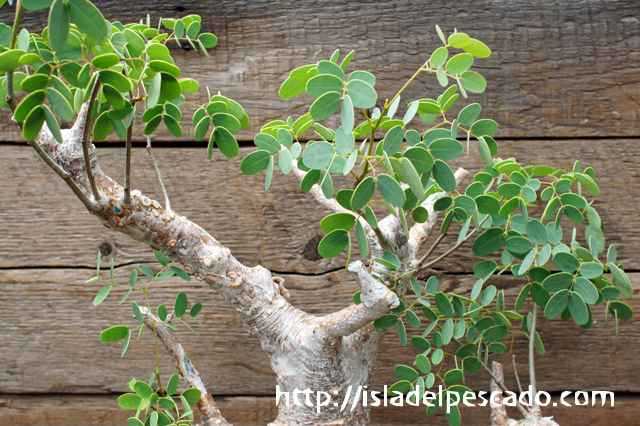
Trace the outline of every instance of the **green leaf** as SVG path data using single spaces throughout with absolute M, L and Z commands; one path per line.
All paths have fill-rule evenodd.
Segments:
M 111 131 L 113 126 L 111 120 L 108 115 L 108 111 L 104 111 L 96 120 L 94 124 L 93 131 L 93 139 L 96 141 L 103 141 L 107 138 Z
M 524 237 L 514 236 L 515 237 L 510 237 L 506 239 L 505 244 L 505 248 L 510 252 L 517 255 L 523 255 L 529 253 L 533 246 L 530 240 Z
M 474 60 L 472 55 L 467 53 L 462 53 L 454 56 L 448 61 L 445 68 L 448 73 L 455 75 L 459 75 L 468 70 L 473 64 Z
M 143 399 L 143 400 L 150 399 L 154 392 L 150 385 L 143 381 L 136 381 L 134 385 L 133 386 L 133 391 Z
M 157 308 L 158 317 L 159 317 L 161 321 L 165 321 L 168 315 L 167 307 L 161 304 Z
M 347 93 L 350 97 L 355 108 L 362 108 L 366 109 L 375 107 L 377 99 L 377 94 L 374 88 L 368 83 L 362 80 L 356 79 L 352 79 L 353 72 L 347 84 Z
M 569 312 L 574 320 L 579 325 L 583 325 L 587 323 L 589 319 L 589 312 L 587 306 L 584 301 L 580 294 L 576 292 L 571 292 L 569 302 L 568 304 Z
M 334 75 L 328 74 L 320 74 L 311 78 L 307 83 L 306 89 L 308 94 L 314 98 L 318 98 L 324 94 L 330 92 L 342 92 L 343 86 L 343 81 L 338 77 Z
M 335 137 L 336 149 L 337 153 L 341 155 L 345 155 L 350 154 L 354 150 L 355 144 L 355 139 L 353 133 L 347 130 L 343 127 L 341 127 L 336 130 Z
M 496 325 L 486 330 L 483 334 L 484 339 L 488 342 L 495 342 L 500 340 L 506 337 L 509 333 L 508 328 L 504 325 Z
M 569 253 L 557 252 L 553 259 L 554 264 L 558 267 L 560 271 L 570 273 L 576 271 L 580 266 L 580 261 L 573 255 Z
M 399 184 L 394 178 L 390 176 L 385 174 L 378 175 L 378 188 L 384 199 L 388 201 L 392 205 L 396 207 L 402 207 L 406 200 L 405 194 L 402 188 Z
M 45 116 L 45 120 L 50 130 L 57 142 L 61 143 L 63 142 L 61 133 L 59 125 L 57 120 L 53 114 L 47 106 L 43 104 L 43 108 Z
M 373 177 L 369 176 L 362 181 L 356 188 L 352 196 L 351 201 L 352 210 L 357 211 L 361 209 L 368 204 L 372 197 L 375 191 L 375 183 Z
M 307 146 L 302 155 L 304 165 L 311 169 L 321 170 L 329 166 L 335 154 L 335 149 L 333 145 L 327 142 L 321 141 Z
M 69 34 L 70 22 L 69 10 L 63 0 L 55 0 L 51 6 L 48 23 L 49 33 L 49 40 L 54 51 L 61 51 L 65 48 Z
M 460 81 L 463 87 L 468 91 L 472 93 L 482 93 L 485 91 L 487 83 L 483 76 L 475 72 L 471 71 L 464 71 L 460 76 Z
M 469 41 L 462 49 L 466 52 L 476 57 L 481 58 L 488 58 L 491 54 L 491 50 L 482 42 L 476 39 L 471 38 Z
M 345 95 L 343 99 L 341 114 L 341 123 L 343 128 L 349 132 L 352 132 L 354 127 L 354 113 L 353 104 L 349 95 Z
M 23 135 L 27 140 L 31 140 L 35 139 L 38 135 L 46 118 L 45 113 L 43 106 L 38 106 L 32 110 L 27 117 L 24 123 L 23 130 Z
M 25 53 L 25 52 L 19 49 L 15 49 L 9 50 L 0 53 L 0 71 L 11 71 L 21 66 L 20 59 Z M 6 86 L 6 82 L 5 84 L 2 86 Z
M 341 81 L 345 81 L 345 76 L 344 71 L 335 63 L 327 60 L 323 60 L 318 63 L 317 68 L 318 74 L 323 75 L 329 74 L 338 77 Z
M 544 310 L 544 314 L 547 319 L 551 320 L 555 318 L 561 314 L 567 307 L 569 303 L 569 290 L 565 289 L 558 292 L 551 297 L 546 305 Z
M 491 136 L 498 132 L 498 124 L 494 120 L 488 119 L 483 119 L 477 121 L 472 125 L 470 129 L 473 135 L 477 137 L 484 136 Z
M 457 183 L 454 175 L 451 169 L 448 164 L 441 160 L 436 159 L 434 163 L 433 170 L 433 175 L 436 182 L 441 188 L 447 192 L 451 192 L 455 190 Z
M 603 273 L 603 265 L 598 262 L 592 262 L 584 264 L 580 268 L 580 274 L 586 278 L 590 279 L 594 279 L 600 277 Z
M 441 292 L 437 292 L 435 295 L 435 301 L 440 313 L 447 317 L 452 317 L 454 312 L 453 306 L 451 304 L 449 300 L 445 294 Z
M 22 0 L 22 4 L 23 4 L 25 9 L 31 11 L 35 11 L 45 9 L 52 5 L 52 0 Z M 11 5 L 14 2 L 10 2 Z
M 629 280 L 625 272 L 623 271 L 613 263 L 609 264 L 610 271 L 613 276 L 613 282 L 615 286 L 619 289 L 623 296 L 627 298 L 631 298 L 633 294 L 633 291 Z
M 248 175 L 253 175 L 258 173 L 263 170 L 267 167 L 269 163 L 270 153 L 264 150 L 260 150 L 251 153 L 246 156 L 242 161 L 240 167 L 243 174 Z
M 289 78 L 284 82 L 279 90 L 279 94 L 283 100 L 292 98 L 302 93 L 306 90 L 306 83 L 311 77 L 308 72 L 316 69 L 316 64 L 311 65 L 307 65 L 294 70 L 290 74 Z
M 161 77 L 160 94 L 163 99 L 167 101 L 171 101 L 177 99 L 181 94 L 181 90 L 180 85 L 177 79 L 172 75 L 168 73 L 164 72 L 160 72 Z
M 289 151 L 287 150 L 283 150 L 280 155 L 278 159 L 278 165 L 281 170 L 283 174 L 287 175 L 292 171 L 293 167 L 293 163 L 291 155 Z
M 147 111 L 153 108 L 157 105 L 160 95 L 161 79 L 161 73 L 157 73 L 152 79 L 149 88 L 148 95 L 146 101 Z M 205 118 L 209 119 L 208 117 Z M 208 124 L 207 127 L 208 130 Z
M 236 157 L 239 153 L 239 146 L 235 138 L 227 128 L 223 127 L 216 127 L 212 135 L 215 139 L 216 144 L 222 153 L 228 158 L 232 158 Z
M 98 72 L 98 77 L 103 84 L 108 84 L 114 87 L 117 91 L 122 93 L 131 91 L 131 83 L 129 79 L 120 73 L 113 70 L 107 69 L 108 70 L 103 69 Z
M 475 200 L 477 207 L 479 213 L 486 214 L 497 214 L 500 209 L 500 203 L 495 197 L 488 195 L 481 195 L 477 197 L 476 196 Z
M 633 316 L 633 312 L 632 308 L 628 305 L 622 302 L 614 301 L 609 304 L 609 312 L 613 315 L 617 315 L 617 318 L 625 321 L 631 319 Z
M 174 316 L 176 317 L 180 317 L 186 312 L 187 304 L 187 297 L 185 293 L 181 292 L 176 296 L 176 298 L 174 302 Z
M 363 227 L 359 220 L 356 224 L 356 231 L 358 247 L 360 253 L 363 258 L 367 258 L 369 249 L 368 245 L 368 241 Z
M 126 393 L 117 398 L 120 408 L 125 409 L 138 409 L 142 403 L 142 399 L 139 395 L 132 393 Z M 127 422 L 130 424 L 131 426 L 131 422 Z M 134 425 L 137 423 L 133 423 Z
M 275 155 L 279 153 L 281 149 L 281 144 L 276 138 L 271 135 L 265 133 L 261 133 L 256 136 L 254 140 L 254 144 L 261 149 L 268 151 L 271 155 Z
M 448 138 L 440 139 L 433 141 L 429 146 L 432 156 L 441 160 L 445 160 L 454 159 L 460 157 L 464 152 L 464 148 L 460 142 L 454 139 Z
M 466 126 L 470 126 L 473 124 L 480 114 L 482 109 L 479 103 L 475 103 L 468 105 L 461 110 L 458 116 L 458 120 L 461 125 Z
M 112 288 L 111 284 L 108 285 L 103 287 L 98 293 L 95 297 L 93 303 L 94 306 L 97 306 L 104 301 L 109 294 Z
M 105 330 L 100 334 L 100 338 L 102 342 L 108 343 L 109 342 L 113 342 L 124 339 L 126 337 L 130 330 L 129 328 L 125 326 L 120 325 L 109 328 Z
M 404 131 L 401 125 L 397 125 L 389 130 L 387 134 L 384 139 L 383 150 L 388 156 L 392 156 L 396 154 L 400 148 L 403 142 L 404 136 Z
M 434 160 L 431 154 L 425 149 L 421 147 L 416 147 L 408 149 L 404 154 L 403 157 L 410 160 L 413 165 L 415 169 L 418 174 L 422 174 L 430 172 L 434 164 Z
M 171 271 L 175 273 L 177 276 L 186 281 L 191 281 L 191 277 L 188 273 L 177 266 L 173 265 L 169 267 Z
M 28 95 L 23 99 L 17 107 L 13 117 L 17 120 L 16 121 L 20 122 L 24 121 L 32 110 L 38 106 L 42 105 L 44 101 L 45 94 L 45 90 L 39 90 Z
M 59 92 L 56 89 L 50 88 L 48 90 L 48 98 L 55 112 L 64 120 L 68 122 L 73 121 L 74 113 L 72 108 L 68 100 Z
M 98 42 L 102 42 L 108 35 L 109 30 L 106 21 L 98 9 L 92 3 L 87 0 L 68 0 L 67 4 L 69 11 L 69 15 L 78 28 L 84 33 L 93 39 Z
M 312 105 L 309 112 L 312 118 L 317 121 L 323 120 L 329 117 L 335 113 L 340 105 L 341 99 L 341 94 L 337 92 L 327 92 L 318 98 Z
M 179 383 L 179 377 L 177 374 L 173 374 L 169 380 L 167 386 L 166 391 L 168 396 L 170 396 L 174 395 L 177 390 Z
M 565 272 L 553 274 L 545 278 L 542 284 L 545 290 L 549 292 L 556 292 L 561 290 L 570 288 L 573 282 L 573 274 Z
M 350 231 L 355 224 L 356 218 L 353 214 L 349 213 L 334 213 L 322 219 L 320 223 L 320 226 L 323 232 L 327 233 L 327 234 L 337 229 L 341 229 L 346 231 Z
M 212 48 L 216 46 L 217 44 L 218 39 L 214 34 L 210 33 L 203 33 L 199 35 L 198 39 L 202 44 L 205 48 Z
M 501 248 L 505 240 L 504 235 L 504 230 L 500 228 L 491 228 L 477 237 L 473 244 L 472 249 L 477 256 L 486 256 L 495 252 Z
M 347 231 L 340 229 L 338 229 L 333 231 L 324 237 L 320 242 L 318 247 L 318 251 L 321 256 L 325 258 L 332 258 L 340 254 L 346 247 L 349 242 L 349 235 Z
M 239 131 L 241 127 L 240 121 L 234 116 L 230 114 L 226 113 L 219 112 L 212 115 L 211 118 L 212 123 L 216 126 L 220 126 L 225 128 L 231 132 L 234 133 Z
M 374 321 L 373 324 L 374 328 L 379 329 L 386 329 L 395 326 L 399 319 L 398 315 L 392 314 L 386 314 Z
M 199 400 L 201 396 L 201 391 L 196 388 L 191 388 L 184 391 L 183 391 L 181 395 L 185 398 L 189 406 L 196 404 Z
M 416 196 L 421 203 L 426 199 L 421 179 L 416 170 L 409 159 L 404 159 L 402 162 L 402 169 L 404 176 L 410 187 L 412 191 Z
M 447 59 L 448 55 L 448 50 L 444 47 L 440 47 L 434 51 L 431 56 L 429 60 L 430 66 L 434 68 L 440 67 L 444 65 Z
M 418 372 L 414 369 L 408 366 L 404 365 L 397 365 L 394 369 L 394 373 L 399 377 L 405 380 L 412 381 L 416 380 L 419 376 Z
M 150 60 L 149 63 L 149 67 L 153 70 L 157 72 L 162 72 L 170 75 L 176 78 L 181 74 L 180 68 L 170 63 L 163 60 Z
M 356 71 L 355 71 L 350 74 L 348 79 L 349 81 L 354 80 L 360 80 L 366 83 L 372 87 L 376 86 L 375 85 L 376 80 L 374 75 L 366 71 L 358 70 Z

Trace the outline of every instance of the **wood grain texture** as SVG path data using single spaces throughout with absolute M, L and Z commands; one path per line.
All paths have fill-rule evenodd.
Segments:
M 133 412 L 120 409 L 116 402 L 116 395 L 95 396 L 55 395 L 47 397 L 3 394 L 0 398 L 0 418 L 6 425 L 19 426 L 28 426 L 44 424 L 48 426 L 66 426 L 71 424 L 81 426 L 118 426 L 126 424 L 126 420 Z M 543 409 L 543 414 L 551 416 L 563 426 L 581 426 L 585 424 L 615 426 L 627 426 L 636 424 L 638 405 L 640 401 L 638 397 L 616 395 L 615 406 L 579 406 L 569 407 L 561 406 L 557 395 L 551 400 L 559 406 L 550 406 Z M 236 426 L 264 426 L 277 415 L 274 397 L 224 397 L 215 399 L 226 418 Z M 373 408 L 371 426 L 422 426 L 426 424 L 433 426 L 448 426 L 442 410 L 431 416 L 427 416 L 423 407 L 397 407 L 389 406 Z M 464 426 L 486 426 L 489 422 L 489 407 L 462 407 L 462 417 Z M 574 403 L 570 396 L 568 400 Z
M 183 68 L 183 76 L 197 77 L 203 90 L 188 97 L 192 102 L 205 103 L 205 86 L 237 100 L 247 109 L 253 124 L 238 136 L 249 141 L 267 121 L 305 114 L 312 102 L 306 94 L 288 102 L 281 100 L 276 92 L 292 69 L 330 56 L 337 47 L 345 54 L 354 49 L 358 52 L 350 69 L 364 69 L 375 73 L 380 103 L 391 97 L 440 44 L 434 28 L 437 23 L 449 34 L 455 27 L 487 43 L 494 52 L 491 58 L 475 62 L 489 82 L 486 94 L 472 96 L 470 102 L 481 102 L 485 116 L 501 123 L 500 137 L 632 136 L 640 131 L 640 78 L 639 68 L 640 23 L 635 0 L 576 1 L 561 3 L 539 0 L 524 2 L 513 0 L 497 2 L 491 1 L 425 2 L 404 0 L 358 1 L 345 2 L 304 0 L 239 2 L 230 0 L 169 2 L 154 0 L 127 2 L 109 0 L 96 2 L 108 20 L 138 21 L 149 13 L 154 23 L 161 17 L 179 17 L 194 13 L 202 15 L 202 30 L 214 32 L 220 39 L 209 59 L 193 51 L 183 50 L 171 43 L 176 63 Z M 422 78 L 405 93 L 403 105 L 414 99 L 437 96 L 441 91 L 435 77 Z M 7 110 L 3 110 L 0 121 L 0 140 L 15 140 L 21 137 L 18 128 L 10 122 Z M 24 24 L 38 33 L 46 24 L 47 12 L 25 13 Z M 193 139 L 193 126 L 189 124 L 193 110 L 185 108 L 183 139 Z M 0 21 L 7 23 L 14 18 L 10 7 L 0 10 Z M 158 134 L 159 139 L 174 139 L 164 127 Z
M 239 169 L 239 161 L 252 149 L 242 148 L 239 158 L 228 160 L 216 151 L 214 161 L 208 161 L 204 149 L 155 149 L 170 197 L 173 209 L 199 224 L 230 249 L 239 260 L 250 265 L 260 264 L 277 272 L 312 274 L 324 273 L 344 266 L 346 255 L 328 261 L 317 254 L 317 245 L 323 234 L 318 225 L 322 217 L 330 213 L 316 203 L 310 195 L 301 192 L 297 178 L 276 172 L 271 189 L 264 192 L 264 172 L 254 176 L 243 176 Z M 107 260 L 113 256 L 117 265 L 155 260 L 149 248 L 108 230 L 82 208 L 69 189 L 37 156 L 28 146 L 0 145 L 0 188 L 0 221 L 1 225 L 0 268 L 37 267 L 94 266 L 96 253 L 99 248 Z M 547 164 L 570 171 L 575 158 L 581 159 L 583 167 L 592 166 L 596 169 L 602 194 L 594 204 L 605 223 L 608 242 L 618 245 L 619 259 L 630 269 L 640 269 L 640 231 L 630 214 L 640 209 L 640 166 L 636 160 L 640 154 L 640 144 L 634 139 L 604 140 L 558 140 L 529 142 L 501 141 L 499 155 L 504 158 L 515 156 L 526 164 Z M 160 201 L 164 200 L 145 149 L 134 149 L 132 186 Z M 98 150 L 98 159 L 104 170 L 118 181 L 123 181 L 124 149 L 105 148 Z M 469 273 L 477 260 L 467 246 L 437 265 L 438 270 Z M 475 173 L 484 165 L 473 145 L 470 160 L 449 161 L 453 167 L 460 165 Z M 455 242 L 455 227 L 442 245 L 442 251 Z M 336 181 L 348 186 L 346 179 Z M 387 214 L 385 210 L 379 210 L 380 216 Z
M 134 327 L 138 325 L 132 315 L 131 302 L 144 303 L 144 299 L 134 294 L 122 305 L 117 304 L 124 292 L 116 289 L 100 307 L 94 307 L 91 302 L 103 283 L 84 283 L 95 271 L 81 269 L 42 269 L 0 270 L 0 339 L 3 345 L 3 355 L 0 361 L 0 382 L 5 393 L 62 393 L 91 394 L 126 392 L 130 378 L 146 379 L 155 368 L 153 334 L 145 330 L 140 342 L 132 342 L 125 358 L 120 358 L 121 342 L 106 344 L 99 341 L 99 332 L 118 323 Z M 170 278 L 153 284 L 150 298 L 153 311 L 160 302 L 171 307 L 178 291 L 184 291 L 192 304 L 199 300 L 204 306 L 200 319 L 206 327 L 195 326 L 200 338 L 179 325 L 179 337 L 213 395 L 275 395 L 275 378 L 258 340 L 248 335 L 235 314 L 219 296 L 202 283 L 194 281 L 186 283 L 176 278 Z M 539 389 L 547 391 L 606 390 L 640 392 L 640 376 L 636 367 L 640 326 L 637 319 L 620 324 L 620 337 L 616 338 L 614 324 L 604 325 L 604 306 L 594 309 L 596 324 L 589 330 L 582 330 L 571 321 L 542 321 L 539 330 L 547 348 L 547 355 L 537 358 L 536 369 Z M 283 275 L 294 305 L 314 314 L 324 315 L 347 306 L 357 287 L 344 270 L 317 276 Z M 386 336 L 379 354 L 376 388 L 398 381 L 392 370 L 398 364 L 412 365 L 418 350 L 400 345 L 395 330 L 391 330 Z M 473 276 L 445 275 L 440 277 L 440 291 L 468 295 L 475 281 Z M 507 306 L 512 306 L 519 291 L 519 285 L 511 277 L 492 278 L 491 283 L 506 291 Z M 527 368 L 525 364 L 528 342 L 521 337 L 515 339 L 514 352 L 518 357 L 520 374 L 526 387 Z M 467 375 L 466 384 L 474 389 L 488 389 L 488 378 L 483 372 Z M 505 364 L 506 385 L 515 390 L 509 355 L 496 357 Z M 161 351 L 161 374 L 167 378 L 175 372 L 168 355 Z M 116 268 L 116 282 L 126 285 L 131 266 Z M 629 276 L 636 292 L 640 289 L 640 274 L 634 273 Z M 629 302 L 638 313 L 640 303 L 637 298 Z M 409 327 L 409 336 L 423 332 Z

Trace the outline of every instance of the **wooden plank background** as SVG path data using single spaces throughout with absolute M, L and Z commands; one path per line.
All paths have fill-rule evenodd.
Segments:
M 390 97 L 439 44 L 433 25 L 437 24 L 450 33 L 454 27 L 486 42 L 495 54 L 476 63 L 488 81 L 487 93 L 470 98 L 483 104 L 484 115 L 500 122 L 499 144 L 501 157 L 514 156 L 530 164 L 546 163 L 568 169 L 575 158 L 596 169 L 602 196 L 594 203 L 606 225 L 608 241 L 616 244 L 637 294 L 640 289 L 640 232 L 635 222 L 640 196 L 640 139 L 640 8 L 636 1 L 467 1 L 450 2 L 390 1 L 188 1 L 95 1 L 108 19 L 137 20 L 150 13 L 153 19 L 200 13 L 204 31 L 214 32 L 220 40 L 209 59 L 183 48 L 172 51 L 185 76 L 197 77 L 201 83 L 242 103 L 251 117 L 252 125 L 238 136 L 248 142 L 266 121 L 304 114 L 311 101 L 306 95 L 283 102 L 276 93 L 290 69 L 329 56 L 335 48 L 357 51 L 352 67 L 376 73 L 379 98 Z M 148 335 L 133 345 L 122 361 L 118 345 L 102 344 L 97 335 L 125 313 L 113 295 L 100 310 L 90 304 L 100 285 L 83 283 L 92 274 L 97 249 L 117 263 L 117 278 L 123 282 L 138 262 L 154 266 L 151 250 L 105 229 L 86 213 L 64 184 L 25 145 L 13 143 L 22 139 L 5 110 L 0 115 L 0 302 L 2 354 L 0 361 L 0 425 L 122 425 L 128 413 L 117 409 L 116 394 L 126 391 L 128 378 L 148 376 L 154 361 Z M 262 264 L 285 278 L 295 305 L 321 315 L 346 306 L 356 286 L 342 268 L 346 259 L 323 260 L 315 250 L 321 234 L 317 223 L 326 213 L 298 189 L 297 179 L 276 174 L 271 191 L 264 193 L 264 175 L 242 177 L 238 159 L 229 160 L 216 153 L 213 161 L 207 161 L 203 145 L 190 143 L 183 147 L 165 131 L 158 136 L 157 154 L 175 210 L 201 224 L 248 265 Z M 548 407 L 561 425 L 601 424 L 634 425 L 640 412 L 640 375 L 637 368 L 640 326 L 636 319 L 622 325 L 618 339 L 611 324 L 605 325 L 601 306 L 596 312 L 597 323 L 588 332 L 560 321 L 543 322 L 540 329 L 548 354 L 538 359 L 539 388 L 552 392 L 603 389 L 616 390 L 616 407 Z M 155 303 L 171 303 L 179 287 L 204 304 L 202 338 L 181 331 L 181 337 L 229 419 L 239 425 L 264 425 L 275 417 L 275 380 L 257 340 L 247 334 L 229 307 L 204 285 L 167 279 L 153 293 Z M 437 265 L 443 291 L 469 292 L 474 258 L 462 252 Z M 388 333 L 380 353 L 378 386 L 394 382 L 393 366 L 399 362 L 410 363 L 415 351 L 400 346 L 394 333 Z M 374 425 L 447 424 L 442 417 L 427 418 L 423 409 L 389 408 L 373 411 Z M 161 201 L 158 185 L 144 149 L 135 149 L 133 186 Z M 124 152 L 116 144 L 102 144 L 99 154 L 100 165 L 115 178 L 123 175 Z M 435 79 L 427 76 L 409 89 L 404 101 L 439 94 Z M 464 418 L 471 425 L 488 425 L 487 410 L 466 409 Z M 32 31 L 46 26 L 46 13 L 26 13 L 24 22 Z M 517 283 L 507 277 L 495 281 L 495 285 L 506 290 L 509 305 L 514 301 Z M 520 376 L 526 377 L 525 342 L 516 340 Z M 489 386 L 485 374 L 475 373 L 467 383 L 482 390 Z M 455 164 L 477 171 L 481 161 L 473 149 L 470 159 Z M 7 4 L 0 11 L 1 22 L 8 23 L 13 14 Z M 165 356 L 161 365 L 168 376 L 173 371 Z M 192 127 L 186 123 L 184 141 L 192 140 Z M 515 386 L 507 363 L 507 386 Z M 241 150 L 241 157 L 250 151 L 246 142 Z M 191 100 L 204 103 L 201 93 Z M 630 301 L 637 312 L 640 302 Z

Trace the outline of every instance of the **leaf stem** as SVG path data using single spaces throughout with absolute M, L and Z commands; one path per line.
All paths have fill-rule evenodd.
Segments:
M 21 0 L 17 0 L 16 5 L 16 12 L 13 25 L 12 38 L 9 47 L 10 50 L 15 48 L 18 32 L 19 25 L 24 8 Z M 16 111 L 15 110 L 17 106 L 16 103 L 15 94 L 13 90 L 13 75 L 14 77 L 13 70 L 8 72 L 6 82 L 7 88 L 6 101 L 9 105 L 12 111 Z
M 534 360 L 534 351 L 536 327 L 537 305 L 538 304 L 534 303 L 532 315 L 532 322 L 530 331 L 529 342 L 529 377 L 532 394 L 532 396 L 535 396 L 537 392 L 536 385 L 535 369 Z M 537 404 L 535 398 L 532 398 L 532 409 L 537 409 Z

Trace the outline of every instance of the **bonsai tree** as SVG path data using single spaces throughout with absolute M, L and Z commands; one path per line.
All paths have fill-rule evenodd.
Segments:
M 226 157 L 236 157 L 240 150 L 233 134 L 250 125 L 244 107 L 221 94 L 208 94 L 205 105 L 190 104 L 188 95 L 200 90 L 197 80 L 182 77 L 166 45 L 185 42 L 204 54 L 218 42 L 214 34 L 200 33 L 202 19 L 194 14 L 178 19 L 161 19 L 156 28 L 148 17 L 137 23 L 108 22 L 88 0 L 17 0 L 13 25 L 0 24 L 0 61 L 2 97 L 32 148 L 65 182 L 89 212 L 111 230 L 122 233 L 151 247 L 162 267 L 158 274 L 141 264 L 126 283 L 115 282 L 113 274 L 102 276 L 99 253 L 96 276 L 88 281 L 105 281 L 93 304 L 100 305 L 111 293 L 121 292 L 120 302 L 129 301 L 135 318 L 108 328 L 99 336 L 105 343 L 123 341 L 122 357 L 133 338 L 148 328 L 156 340 L 156 368 L 148 381 L 131 379 L 131 391 L 117 399 L 122 408 L 132 410 L 129 425 L 175 425 L 193 423 L 193 404 L 199 408 L 201 425 L 228 425 L 176 335 L 177 324 L 191 329 L 203 304 L 189 305 L 186 294 L 178 291 L 172 307 L 150 305 L 148 295 L 155 281 L 174 275 L 203 281 L 223 296 L 268 355 L 277 378 L 279 413 L 272 425 L 368 425 L 370 407 L 389 397 L 426 405 L 428 415 L 443 409 L 451 426 L 461 424 L 459 405 L 473 394 L 464 384 L 466 375 L 483 370 L 492 381 L 492 425 L 513 425 L 502 405 L 504 386 L 500 355 L 512 350 L 514 339 L 528 339 L 530 402 L 507 393 L 522 414 L 522 425 L 550 425 L 556 423 L 542 415 L 537 396 L 534 357 L 546 351 L 535 324 L 560 317 L 588 329 L 593 323 L 592 308 L 603 309 L 614 323 L 632 318 L 631 308 L 616 298 L 632 296 L 631 286 L 613 246 L 606 247 L 603 224 L 591 201 L 600 194 L 594 169 L 576 161 L 571 171 L 540 164 L 522 165 L 514 158 L 501 158 L 494 138 L 499 124 L 483 116 L 479 103 L 468 103 L 453 115 L 451 107 L 486 89 L 486 80 L 471 68 L 476 60 L 492 54 L 485 44 L 459 31 L 447 35 L 435 27 L 442 43 L 391 99 L 378 100 L 375 75 L 351 66 L 354 51 L 343 57 L 338 50 L 328 59 L 294 69 L 284 81 L 279 94 L 284 100 L 306 93 L 313 99 L 307 114 L 264 124 L 254 143 L 259 148 L 241 160 L 240 169 L 249 176 L 266 170 L 265 189 L 269 189 L 275 167 L 300 179 L 300 186 L 328 212 L 319 225 L 325 234 L 317 248 L 327 259 L 348 251 L 346 267 L 361 288 L 347 308 L 318 318 L 291 305 L 285 281 L 261 266 L 247 267 L 205 230 L 171 209 L 166 190 L 164 206 L 134 189 L 131 179 L 132 128 L 142 125 L 155 164 L 150 137 L 161 124 L 179 138 L 183 106 L 197 107 L 192 119 L 197 141 L 209 137 L 207 156 L 212 159 L 214 145 Z M 473 272 L 477 279 L 470 296 L 443 293 L 434 275 L 422 282 L 416 278 L 458 249 L 470 250 L 479 258 Z M 399 380 L 382 393 L 371 392 L 376 370 L 376 355 L 384 333 L 393 327 L 401 345 L 415 353 L 415 363 L 394 367 Z M 112 131 L 125 142 L 125 178 L 122 186 L 101 170 L 93 141 L 104 141 Z M 403 91 L 424 72 L 442 87 L 420 99 L 402 100 Z M 511 273 L 522 288 L 513 307 L 491 282 L 492 276 Z M 49 25 L 39 34 L 20 27 L 22 12 L 49 8 Z M 486 166 L 479 171 L 453 170 L 449 163 L 477 149 Z M 179 373 L 160 372 L 158 340 L 165 346 Z M 587 221 L 584 237 L 579 239 L 573 224 Z M 188 389 L 176 394 L 181 377 Z M 60 120 L 74 125 L 61 130 Z

